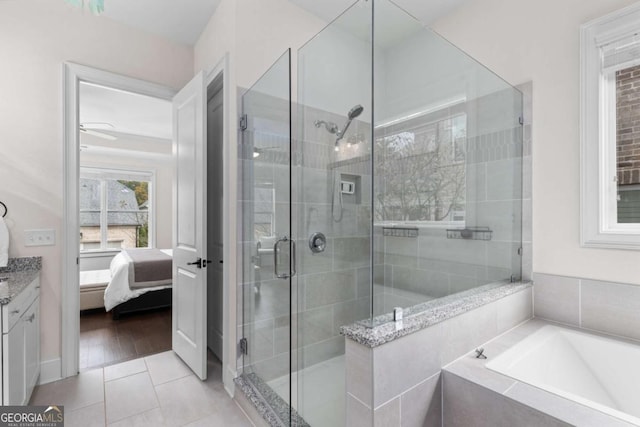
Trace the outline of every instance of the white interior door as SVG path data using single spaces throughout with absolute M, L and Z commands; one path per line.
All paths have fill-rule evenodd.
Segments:
M 173 249 L 173 290 L 172 343 L 173 349 L 184 362 L 202 379 L 206 379 L 207 373 L 206 309 L 207 299 L 206 250 L 207 246 L 206 213 L 206 123 L 205 119 L 206 99 L 205 75 L 201 72 L 173 98 L 173 153 L 175 163 Z

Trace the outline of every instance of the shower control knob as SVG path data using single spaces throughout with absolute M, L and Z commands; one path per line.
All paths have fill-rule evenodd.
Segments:
M 309 241 L 309 247 L 313 253 L 320 253 L 325 251 L 326 247 L 326 238 L 324 234 L 320 232 L 315 232 L 310 236 Z

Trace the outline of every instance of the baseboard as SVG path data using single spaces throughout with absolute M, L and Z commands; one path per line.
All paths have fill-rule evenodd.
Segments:
M 44 384 L 56 381 L 61 379 L 61 361 L 60 357 L 55 359 L 48 360 L 46 361 L 42 361 L 40 367 L 40 374 L 38 384 Z

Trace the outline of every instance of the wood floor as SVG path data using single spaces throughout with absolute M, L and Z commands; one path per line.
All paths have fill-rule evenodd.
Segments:
M 80 344 L 79 365 L 80 371 L 102 367 L 166 351 L 171 349 L 171 308 L 158 310 L 122 316 L 119 320 L 113 320 L 110 312 L 106 314 L 103 310 L 80 312 Z

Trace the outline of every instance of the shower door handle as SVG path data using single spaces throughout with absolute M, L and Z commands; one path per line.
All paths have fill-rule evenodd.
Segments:
M 286 236 L 284 236 L 276 241 L 274 245 L 274 273 L 276 277 L 282 279 L 286 279 L 292 277 L 296 274 L 295 263 L 296 265 L 296 254 L 295 256 L 296 248 L 295 243 Z M 279 265 L 278 255 L 279 249 L 279 244 L 283 242 L 290 242 L 291 256 L 291 268 L 289 272 L 285 273 L 279 273 L 278 265 Z

